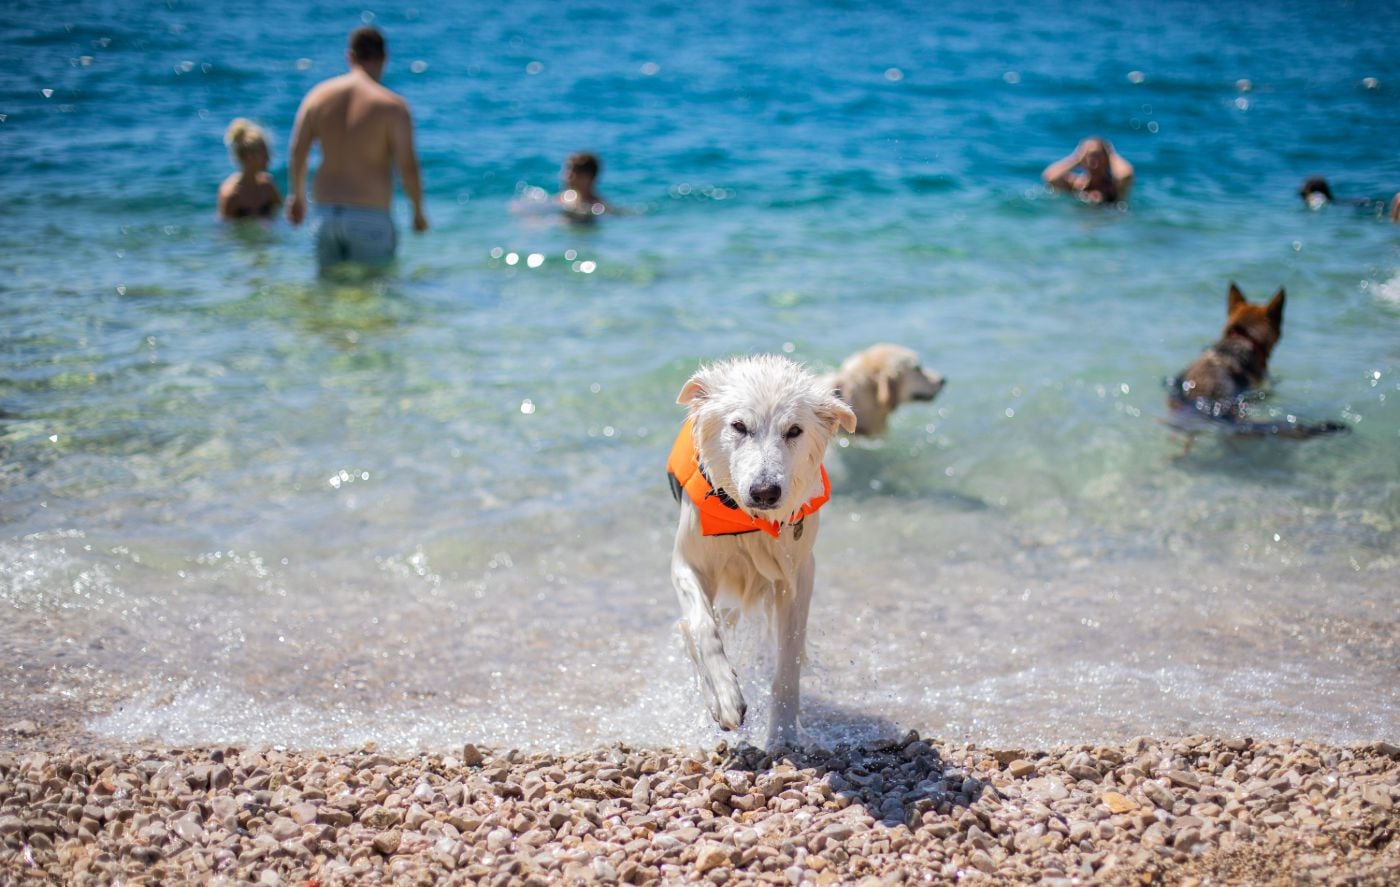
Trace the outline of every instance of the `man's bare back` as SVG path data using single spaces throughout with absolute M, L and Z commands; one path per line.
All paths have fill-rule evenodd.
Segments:
M 300 106 L 292 138 L 289 183 L 288 218 L 298 225 L 306 214 L 305 182 L 311 146 L 320 141 L 323 160 L 314 177 L 313 194 L 318 205 L 368 208 L 388 213 L 393 197 L 393 168 L 397 165 L 405 193 L 413 205 L 415 231 L 424 231 L 429 226 L 423 212 L 421 180 L 414 145 L 411 113 L 404 99 L 378 82 L 386 57 L 360 59 L 353 50 L 346 54 L 351 71 L 316 85 L 307 95 Z

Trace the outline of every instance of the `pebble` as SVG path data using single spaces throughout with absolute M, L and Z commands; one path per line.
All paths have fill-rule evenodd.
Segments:
M 894 743 L 772 753 L 746 746 L 702 752 L 614 747 L 566 756 L 463 746 L 460 754 L 396 756 L 369 747 L 352 754 L 155 748 L 0 752 L 0 879 L 106 883 L 319 883 L 650 884 L 890 885 L 915 881 L 1050 884 L 1095 883 L 1399 883 L 1400 749 L 1382 743 L 1346 748 L 1289 740 L 1274 742 L 1200 736 L 1171 741 L 1138 736 L 1126 745 L 994 750 L 913 735 Z
M 1137 803 L 1119 792 L 1108 791 L 1101 794 L 1101 801 L 1113 814 L 1121 814 L 1130 812 L 1138 808 Z
M 393 854 L 398 851 L 402 842 L 402 833 L 396 830 L 382 832 L 374 837 L 372 843 L 375 850 L 387 856 Z

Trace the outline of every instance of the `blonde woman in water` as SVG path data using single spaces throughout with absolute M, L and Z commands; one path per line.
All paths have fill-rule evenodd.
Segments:
M 241 170 L 229 176 L 221 185 L 218 194 L 218 213 L 222 219 L 271 218 L 282 203 L 281 195 L 268 172 L 270 154 L 265 133 L 259 126 L 244 118 L 238 118 L 231 123 L 225 135 L 225 142 Z

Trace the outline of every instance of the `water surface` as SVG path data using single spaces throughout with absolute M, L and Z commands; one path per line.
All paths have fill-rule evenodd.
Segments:
M 0 38 L 0 153 L 5 166 L 0 258 L 0 647 L 13 670 L 0 681 L 0 714 L 79 712 L 85 727 L 114 739 L 415 747 L 471 741 L 557 748 L 715 741 L 675 631 L 668 562 L 675 515 L 662 467 L 681 415 L 673 397 L 701 359 L 779 350 L 822 370 L 875 341 L 902 342 L 951 379 L 939 401 L 900 410 L 885 440 L 850 442 L 829 460 L 837 494 L 824 516 L 805 694 L 808 737 L 823 744 L 910 727 L 943 738 L 1030 745 L 1199 732 L 1357 741 L 1397 735 L 1400 687 L 1400 229 L 1381 219 L 1381 202 L 1400 187 L 1400 12 L 1388 4 L 1300 2 L 1276 10 L 1134 3 L 1084 16 L 1082 5 L 957 4 L 950 8 L 784 3 L 452 4 L 409 10 L 19 2 Z M 387 82 L 414 107 L 433 231 L 403 240 L 396 270 L 370 281 L 318 281 L 308 232 L 279 223 L 234 228 L 213 221 L 214 188 L 230 168 L 220 135 L 235 115 L 269 127 L 279 183 L 296 103 L 311 84 L 341 71 L 343 36 L 367 16 L 388 33 Z M 1200 440 L 1188 457 L 1162 419 L 1162 383 L 1219 334 L 1229 280 L 1257 300 L 1287 287 L 1285 335 L 1274 356 L 1271 410 L 1347 422 L 1351 434 L 1308 442 Z M 1138 168 L 1129 206 L 1098 211 L 1043 191 L 1038 171 L 1091 132 L 1107 136 Z M 512 202 L 555 186 L 562 158 L 582 148 L 603 156 L 602 193 L 634 213 L 583 228 L 509 210 Z M 752 625 L 733 637 L 761 738 L 766 647 Z M 1293 192 L 1318 173 L 1347 201 L 1308 213 Z

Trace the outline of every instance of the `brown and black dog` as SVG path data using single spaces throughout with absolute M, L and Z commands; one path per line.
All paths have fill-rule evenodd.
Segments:
M 1168 423 L 1190 434 L 1213 426 L 1235 435 L 1274 435 L 1293 438 L 1303 438 L 1346 430 L 1346 426 L 1335 422 L 1305 423 L 1290 415 L 1278 421 L 1250 421 L 1246 406 L 1267 379 L 1268 359 L 1280 338 L 1285 302 L 1285 291 L 1281 287 L 1267 304 L 1250 304 L 1232 281 L 1228 292 L 1227 319 L 1220 339 L 1208 348 L 1169 384 L 1168 406 L 1172 414 Z

